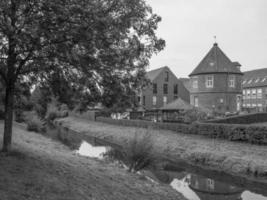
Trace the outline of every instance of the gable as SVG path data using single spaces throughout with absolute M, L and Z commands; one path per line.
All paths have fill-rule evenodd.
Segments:
M 218 73 L 229 73 L 242 74 L 239 68 L 240 66 L 241 65 L 237 62 L 233 62 L 225 55 L 223 51 L 219 48 L 217 43 L 216 42 L 207 54 L 193 71 L 189 76 L 197 75 L 201 74 Z

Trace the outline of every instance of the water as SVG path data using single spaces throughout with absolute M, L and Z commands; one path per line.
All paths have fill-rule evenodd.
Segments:
M 248 183 L 236 184 L 227 182 L 222 180 L 222 176 L 216 176 L 216 174 L 212 173 L 208 176 L 202 174 L 206 174 L 201 172 L 199 168 L 197 172 L 187 167 L 181 168 L 179 164 L 179 168 L 177 167 L 173 170 L 150 170 L 153 174 L 154 181 L 163 183 L 168 184 L 175 190 L 184 195 L 187 199 L 192 200 L 267 200 L 267 187 L 263 186 L 259 188 L 256 188 L 257 192 L 254 191 L 256 187 L 252 188 L 253 183 L 247 184 Z M 79 148 L 76 152 L 80 155 L 94 158 L 103 159 L 105 154 L 113 148 L 106 146 L 94 146 L 98 145 L 94 139 L 93 145 L 85 141 L 82 142 Z M 106 144 L 102 140 L 101 145 Z
M 94 158 L 103 159 L 105 154 L 112 149 L 110 148 L 112 147 L 100 146 L 94 146 L 91 144 L 83 140 L 79 148 L 76 152 L 78 154 L 82 156 L 84 156 Z
M 223 182 L 210 178 L 197 174 L 193 174 L 188 172 L 185 170 L 180 172 L 162 171 L 155 171 L 154 174 L 158 179 L 161 182 L 169 184 L 175 190 L 184 195 L 187 199 L 192 200 L 267 200 L 267 196 L 263 196 L 263 195 L 252 192 L 245 188 Z

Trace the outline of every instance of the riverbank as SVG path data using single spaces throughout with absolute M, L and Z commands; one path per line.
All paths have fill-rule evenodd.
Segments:
M 256 178 L 261 181 L 267 182 L 267 150 L 266 146 L 261 146 L 243 143 L 225 141 L 225 140 L 207 138 L 199 135 L 191 135 L 162 130 L 150 130 L 153 140 L 155 149 L 155 153 L 176 160 L 183 160 L 191 164 L 197 165 L 236 175 L 243 176 L 250 178 Z M 62 124 L 63 126 L 84 134 L 100 138 L 120 144 L 124 144 L 128 140 L 133 137 L 135 132 L 142 134 L 147 130 L 141 128 L 117 126 L 98 122 L 89 121 L 72 117 L 57 119 L 57 122 Z
M 138 175 L 129 173 L 109 162 L 78 156 L 65 145 L 36 133 L 26 131 L 20 126 L 15 125 L 13 129 L 13 151 L 7 155 L 0 152 L 0 200 L 7 200 L 17 199 L 24 200 L 102 200 L 111 200 L 144 199 L 184 200 L 186 199 L 176 192 L 168 186 L 150 182 L 143 177 Z M 0 121 L 0 144 L 2 144 L 3 125 Z

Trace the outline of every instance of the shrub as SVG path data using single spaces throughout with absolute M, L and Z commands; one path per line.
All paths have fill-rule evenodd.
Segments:
M 193 110 L 189 110 L 185 112 L 184 118 L 184 122 L 187 123 L 192 123 L 198 121 L 202 121 L 207 119 L 207 114 L 204 112 L 197 109 L 191 109 Z
M 43 132 L 41 133 L 45 132 L 45 128 L 44 123 L 38 116 L 35 115 L 30 118 L 32 119 L 28 119 L 27 122 L 27 129 L 28 131 Z
M 239 141 L 251 143 L 256 144 L 262 144 L 267 145 L 267 127 L 263 126 L 250 126 L 239 124 L 203 123 L 199 122 L 195 122 L 191 124 L 173 123 L 155 123 L 150 121 L 138 120 L 116 120 L 109 118 L 97 117 L 97 121 L 100 121 L 106 123 L 125 126 L 130 126 L 144 128 L 152 127 L 158 129 L 170 130 L 173 131 L 186 134 L 196 134 L 206 136 L 212 138 L 217 138 L 226 139 L 232 141 Z
M 156 158 L 153 153 L 153 143 L 151 135 L 147 130 L 145 133 L 139 133 L 135 132 L 135 136 L 123 146 L 122 154 L 118 154 L 120 155 L 122 160 L 128 165 L 130 173 L 131 172 L 136 172 L 140 170 L 148 167 L 154 164 Z

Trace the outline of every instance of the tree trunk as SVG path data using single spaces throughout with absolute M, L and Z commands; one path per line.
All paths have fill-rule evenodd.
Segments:
M 6 86 L 5 106 L 5 119 L 4 128 L 3 147 L 3 152 L 7 152 L 10 151 L 11 147 L 12 135 L 13 114 L 14 95 L 14 84 L 10 84 Z

